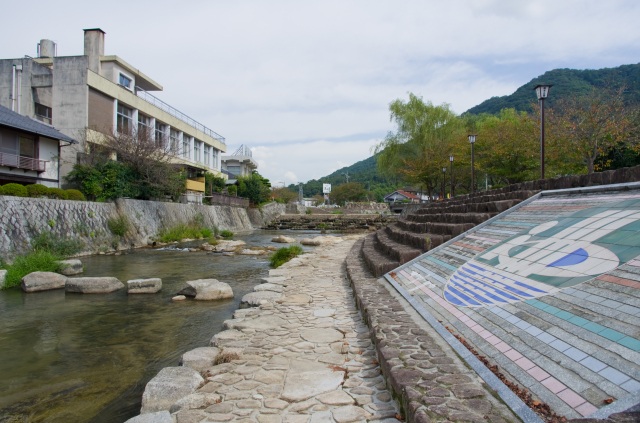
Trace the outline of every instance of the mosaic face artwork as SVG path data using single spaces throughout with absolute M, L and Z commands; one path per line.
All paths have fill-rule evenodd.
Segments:
M 529 300 L 583 282 L 615 269 L 640 254 L 640 200 L 629 200 L 601 207 L 594 207 L 579 211 L 565 218 L 543 223 L 498 244 L 461 266 L 449 279 L 443 291 L 444 298 L 453 305 L 468 307 L 480 307 Z

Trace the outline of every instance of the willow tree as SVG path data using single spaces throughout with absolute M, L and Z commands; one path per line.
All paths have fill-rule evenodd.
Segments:
M 435 106 L 430 102 L 424 102 L 422 98 L 410 93 L 408 101 L 396 100 L 390 104 L 391 120 L 397 124 L 397 130 L 388 134 L 385 140 L 376 145 L 374 152 L 378 154 L 377 163 L 379 170 L 386 175 L 396 177 L 405 182 L 418 185 L 424 187 L 430 197 L 438 191 L 442 178 L 442 168 L 449 165 L 449 155 L 453 148 L 453 144 L 460 139 L 460 134 L 464 131 L 461 120 L 446 104 Z

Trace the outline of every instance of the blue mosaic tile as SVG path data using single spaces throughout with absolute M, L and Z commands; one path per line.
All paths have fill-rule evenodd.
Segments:
M 607 328 L 597 334 L 608 339 L 615 342 L 625 337 L 625 335 L 612 329 Z
M 583 360 L 579 362 L 592 371 L 597 373 L 607 367 L 607 365 L 599 360 L 598 360 L 593 357 L 588 357 Z
M 571 348 L 571 345 L 570 345 L 563 341 L 558 339 L 555 340 L 548 344 L 559 351 L 563 352 Z
M 589 356 L 588 355 L 588 354 L 574 347 L 572 347 L 565 351 L 564 350 L 564 354 L 576 361 L 579 362 Z
M 582 327 L 589 323 L 590 323 L 590 321 L 586 319 L 574 315 L 574 316 L 568 319 L 569 322 L 575 325 Z
M 538 339 L 545 343 L 549 344 L 554 341 L 558 339 L 557 338 L 551 335 L 546 332 L 542 332 L 541 334 L 537 336 Z
M 624 346 L 634 351 L 640 351 L 640 340 L 627 336 L 625 336 L 625 337 L 617 341 L 620 345 Z
M 637 381 L 633 379 L 631 379 L 627 381 L 620 385 L 620 387 L 631 393 L 640 392 L 640 382 Z
M 599 374 L 613 383 L 619 385 L 629 380 L 630 378 L 629 376 L 611 367 L 607 367 L 604 369 L 597 373 Z

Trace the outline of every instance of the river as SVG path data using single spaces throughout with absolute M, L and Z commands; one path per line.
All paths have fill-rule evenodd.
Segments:
M 0 291 L 0 422 L 84 422 L 101 423 L 122 422 L 139 413 L 141 398 L 145 385 L 163 367 L 178 365 L 181 354 L 194 348 L 208 345 L 213 335 L 221 330 L 223 321 L 230 318 L 239 305 L 240 299 L 268 274 L 268 256 L 225 256 L 213 253 L 176 250 L 140 249 L 124 255 L 81 257 L 86 271 L 80 276 L 115 276 L 124 283 L 131 279 L 158 277 L 163 280 L 163 289 L 157 294 L 127 295 L 126 290 L 100 295 L 66 293 L 62 290 L 26 294 L 17 289 Z M 230 284 L 234 292 L 234 299 L 211 302 L 182 301 L 172 303 L 171 298 L 187 281 L 201 278 L 214 278 Z M 258 231 L 234 238 L 246 241 L 249 246 L 283 246 L 270 241 L 276 232 Z M 311 233 L 298 231 L 285 234 L 298 239 L 309 237 Z

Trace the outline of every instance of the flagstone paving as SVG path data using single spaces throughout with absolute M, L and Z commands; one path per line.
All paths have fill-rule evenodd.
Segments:
M 385 275 L 386 279 L 435 327 L 443 328 L 469 343 L 479 354 L 498 366 L 508 379 L 529 390 L 534 397 L 548 404 L 555 413 L 566 418 L 603 417 L 640 403 L 640 230 L 640 192 L 636 185 L 603 188 L 544 192 Z

